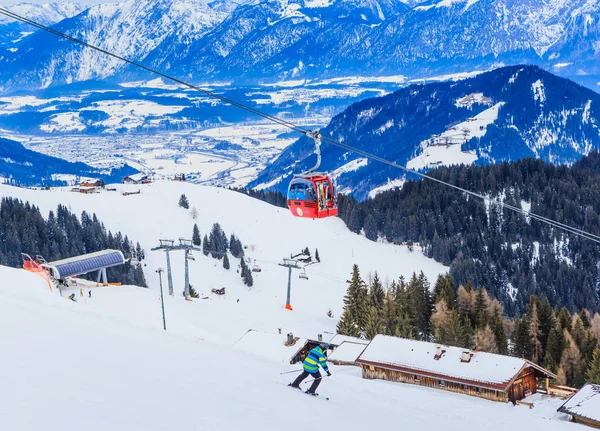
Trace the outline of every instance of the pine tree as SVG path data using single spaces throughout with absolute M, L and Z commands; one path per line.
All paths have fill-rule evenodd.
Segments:
M 447 273 L 444 275 L 439 275 L 434 288 L 433 302 L 436 303 L 441 299 L 443 299 L 448 307 L 452 309 L 456 307 L 456 300 L 457 296 L 454 288 L 454 284 L 450 275 Z
M 517 319 L 515 322 L 514 333 L 514 347 L 513 345 L 514 353 L 513 351 L 514 356 L 522 358 L 527 359 L 531 358 L 533 349 L 530 328 L 530 323 L 528 318 L 529 317 L 525 315 L 521 320 Z
M 207 235 L 205 234 L 202 244 L 202 251 L 205 256 L 207 256 L 209 255 L 210 247 L 209 241 Z
M 353 319 L 352 314 L 347 306 L 345 306 L 344 311 L 340 320 L 336 328 L 336 332 L 341 335 L 345 335 L 355 337 L 360 337 L 361 335 L 360 329 L 357 326 Z
M 474 311 L 475 327 L 479 329 L 483 328 L 487 325 L 489 320 L 488 311 L 488 303 L 487 292 L 482 288 L 478 288 L 475 299 Z
M 373 280 L 370 287 L 370 301 L 372 306 L 373 306 L 380 312 L 383 308 L 385 297 L 385 292 L 382 285 L 377 273 L 374 274 Z
M 571 315 L 570 314 L 568 310 L 564 307 L 560 310 L 558 317 L 558 319 L 560 324 L 561 330 L 568 329 L 570 329 L 572 321 Z
M 585 329 L 591 328 L 589 327 L 591 326 L 590 319 L 590 315 L 588 310 L 584 308 L 584 309 L 581 310 L 580 317 L 583 325 Z
M 564 342 L 562 332 L 557 328 L 553 328 L 550 332 L 547 343 L 546 348 L 546 354 L 544 360 L 544 364 L 549 367 L 553 364 L 556 370 L 556 368 L 560 362 L 562 354 L 564 347 Z
M 532 351 L 531 359 L 534 363 L 538 364 L 542 362 L 543 357 L 543 353 L 542 344 L 540 340 L 541 331 L 540 330 L 540 325 L 537 310 L 537 304 L 534 300 L 531 305 L 529 313 L 529 321 Z
M 344 304 L 349 310 L 352 316 L 352 319 L 356 324 L 360 330 L 364 330 L 368 313 L 369 299 L 367 288 L 364 282 L 360 276 L 360 272 L 358 267 L 356 264 L 353 266 L 352 277 L 348 287 L 347 292 L 344 298 Z
M 580 350 L 583 348 L 583 343 L 585 338 L 586 332 L 582 321 L 579 315 L 577 314 L 573 316 L 572 325 L 570 329 L 570 332 L 576 344 Z
M 198 293 L 196 291 L 190 283 L 189 287 L 190 297 L 194 298 L 198 298 L 200 297 Z M 185 292 L 184 290 L 184 294 L 185 296 Z
M 227 253 L 223 256 L 223 268 L 227 270 L 231 269 L 230 268 L 230 264 L 229 259 Z
M 382 334 L 382 329 L 381 320 L 379 314 L 379 312 L 376 307 L 370 305 L 368 311 L 365 328 L 365 335 L 366 339 L 370 340 L 374 338 L 378 334 Z
M 179 200 L 179 206 L 185 209 L 189 209 L 189 202 L 185 194 L 182 194 Z
M 318 250 L 317 248 L 315 251 L 315 260 L 320 263 L 321 262 Z
M 396 335 L 396 330 L 398 323 L 398 308 L 396 304 L 395 299 L 390 288 L 385 295 L 384 305 L 382 310 L 383 328 L 383 332 L 387 335 L 393 336 Z
M 494 334 L 495 342 L 497 349 L 498 353 L 505 355 L 508 354 L 508 342 L 507 335 L 505 330 L 503 321 L 498 308 L 496 308 L 492 317 L 491 322 L 491 328 Z
M 465 327 L 461 321 L 460 317 L 456 310 L 452 310 L 451 313 L 449 323 L 447 328 L 440 332 L 440 338 L 439 342 L 445 344 L 452 345 L 450 346 L 466 347 L 467 342 L 466 338 Z M 468 344 L 470 345 L 470 338 L 469 336 Z
M 194 224 L 193 230 L 192 241 L 195 246 L 201 246 L 202 241 L 201 238 L 198 226 L 196 225 L 198 224 Z
M 586 375 L 586 383 L 596 384 L 600 385 L 600 347 L 596 347 L 593 354 L 593 359 L 588 365 Z

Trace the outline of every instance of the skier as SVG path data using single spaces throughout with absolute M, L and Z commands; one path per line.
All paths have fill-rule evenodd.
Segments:
M 324 343 L 317 346 L 310 351 L 303 363 L 303 372 L 298 376 L 294 382 L 289 384 L 289 386 L 300 389 L 300 383 L 309 376 L 314 378 L 312 384 L 306 393 L 312 395 L 318 395 L 315 392 L 321 381 L 322 377 L 319 371 L 319 366 L 321 366 L 328 376 L 332 376 L 328 368 L 324 351 L 328 349 L 328 344 Z
M 80 287 L 80 297 L 83 297 L 84 296 L 83 291 L 82 287 L 81 289 Z
M 92 296 L 92 292 L 90 289 L 88 292 L 88 298 L 91 298 Z

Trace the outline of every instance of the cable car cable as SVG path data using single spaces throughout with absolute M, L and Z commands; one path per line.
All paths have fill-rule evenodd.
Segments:
M 133 61 L 71 36 L 12 12 L 4 8 L 0 7 L 0 13 L 6 16 L 31 25 L 35 27 L 99 52 L 120 60 L 131 65 L 138 67 L 189 88 L 200 92 L 208 96 L 229 104 L 266 119 L 272 121 L 301 133 L 308 133 L 310 130 L 281 119 L 277 117 L 263 112 L 218 94 L 212 91 L 204 89 L 171 76 L 146 66 L 140 63 Z
M 33 26 L 37 28 L 112 57 L 189 88 L 226 103 L 303 134 L 311 136 L 312 131 L 275 116 L 268 114 L 233 100 L 166 74 L 93 45 L 10 11 L 0 6 L 0 14 Z M 450 187 L 467 194 L 496 204 L 502 207 L 540 221 L 554 227 L 595 242 L 600 243 L 600 236 L 585 231 L 514 206 L 501 201 L 463 188 L 417 171 L 375 155 L 327 137 L 322 135 L 323 141 L 371 159 L 413 174 L 422 178 L 431 180 L 443 185 Z

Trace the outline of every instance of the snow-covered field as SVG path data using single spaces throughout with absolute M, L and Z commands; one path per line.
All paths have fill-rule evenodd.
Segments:
M 231 257 L 232 270 L 222 269 L 222 263 L 198 252 L 195 261 L 190 261 L 190 284 L 207 300 L 197 300 L 175 313 L 167 311 L 172 328 L 182 327 L 181 333 L 187 333 L 186 327 L 192 325 L 199 337 L 232 343 L 250 328 L 276 333 L 279 328 L 299 335 L 315 337 L 319 333 L 334 332 L 336 321 L 325 316 L 330 308 L 336 317 L 341 315 L 344 295 L 354 262 L 360 266 L 365 280 L 377 270 L 382 280 L 390 281 L 423 270 L 432 283 L 446 268 L 416 251 L 411 252 L 406 247 L 372 242 L 361 236 L 351 233 L 339 218 L 320 220 L 294 218 L 287 209 L 272 206 L 238 193 L 222 189 L 169 181 L 160 181 L 153 184 L 140 186 L 116 186 L 120 189 L 141 190 L 141 195 L 123 196 L 118 192 L 105 192 L 88 196 L 63 190 L 40 191 L 0 186 L 0 196 L 14 196 L 38 205 L 45 216 L 61 202 L 76 213 L 96 213 L 109 230 L 122 232 L 141 244 L 146 251 L 145 275 L 153 293 L 158 289 L 159 280 L 155 270 L 166 265 L 165 253 L 149 251 L 151 247 L 157 246 L 160 238 L 191 238 L 194 223 L 198 224 L 202 236 L 208 234 L 214 222 L 219 222 L 227 234 L 235 233 L 248 248 L 245 254 L 263 270 L 254 274 L 254 286 L 250 289 L 243 285 L 236 269 L 238 261 Z M 284 259 L 306 247 L 314 253 L 317 248 L 322 262 L 305 268 L 309 280 L 299 279 L 299 271 L 294 271 L 292 281 L 292 314 L 284 309 L 287 285 L 287 269 L 277 265 Z M 127 289 L 119 289 L 119 303 L 109 300 L 105 311 L 130 320 L 132 305 L 144 302 L 158 306 L 155 293 L 133 294 Z M 173 279 L 178 302 L 184 287 L 183 253 L 174 253 L 172 257 Z M 177 206 L 181 193 L 186 193 L 191 207 L 197 208 L 197 219 L 193 220 L 191 212 Z M 135 321 L 155 328 L 161 325 L 160 316 L 156 314 Z M 226 296 L 220 297 L 211 294 L 211 289 L 226 287 Z M 223 326 L 212 323 L 225 318 L 232 321 Z M 100 291 L 95 305 L 104 300 Z
M 535 403 L 535 408 L 502 404 L 422 387 L 361 379 L 358 368 L 331 366 L 332 376 L 322 382 L 319 392 L 331 400 L 309 397 L 284 386 L 292 377 L 280 373 L 297 368 L 258 354 L 201 339 L 191 325 L 186 333 L 143 325 L 142 318 L 160 320 L 160 313 L 155 291 L 138 288 L 108 288 L 95 290 L 93 298 L 73 303 L 50 291 L 42 278 L 35 274 L 0 266 L 0 316 L 3 389 L 0 393 L 0 420 L 4 429 L 19 430 L 178 430 L 305 430 L 319 426 L 339 430 L 385 429 L 397 426 L 408 429 L 435 430 L 443 424 L 443 430 L 485 429 L 489 431 L 515 429 L 578 430 L 581 426 L 566 422 L 566 416 L 555 412 L 562 401 L 536 395 L 527 400 Z M 167 298 L 169 318 L 187 309 L 189 321 L 205 312 L 198 301 L 188 303 L 179 298 Z M 227 326 L 238 319 L 236 312 L 222 315 L 207 327 Z M 108 312 L 113 307 L 125 308 L 130 315 L 126 318 Z M 265 349 L 265 345 L 255 345 L 255 353 Z M 141 300 L 128 301 L 129 295 Z M 153 297 L 154 303 L 143 299 Z M 212 307 L 213 301 L 202 307 Z

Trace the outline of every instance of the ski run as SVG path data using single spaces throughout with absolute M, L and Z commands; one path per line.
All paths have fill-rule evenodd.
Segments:
M 60 203 L 76 213 L 95 213 L 108 229 L 118 230 L 141 242 L 146 254 L 144 270 L 149 289 L 132 286 L 93 288 L 93 297 L 75 295 L 78 302 L 66 301 L 66 294 L 78 293 L 79 288 L 64 289 L 62 297 L 37 274 L 0 266 L 0 311 L 2 390 L 0 394 L 0 423 L 5 430 L 283 430 L 305 430 L 320 427 L 337 430 L 388 429 L 500 430 L 515 429 L 576 430 L 578 426 L 567 422 L 568 416 L 555 412 L 563 401 L 536 394 L 527 400 L 535 403 L 534 410 L 417 386 L 362 379 L 359 367 L 330 365 L 332 376 L 323 378 L 316 398 L 296 394 L 285 386 L 297 376 L 283 373 L 301 369 L 301 364 L 289 365 L 289 351 L 282 345 L 286 333 L 313 338 L 322 333 L 326 341 L 333 336 L 353 262 L 358 264 L 365 278 L 377 271 L 384 282 L 422 270 L 431 281 L 446 268 L 402 246 L 371 242 L 348 231 L 339 218 L 315 221 L 292 217 L 286 209 L 277 208 L 232 191 L 164 181 L 136 187 L 141 194 L 124 196 L 117 191 L 86 195 L 59 189 L 44 191 L 0 186 L 0 197 L 16 197 L 39 206 L 45 216 Z M 263 270 L 255 275 L 253 288 L 243 285 L 232 258 L 232 270 L 223 270 L 221 262 L 198 253 L 190 265 L 190 280 L 203 298 L 187 302 L 181 295 L 183 280 L 183 253 L 172 253 L 175 296 L 165 296 L 167 331 L 163 331 L 156 269 L 165 266 L 165 253 L 149 251 L 162 238 L 191 238 L 193 224 L 197 222 L 202 236 L 218 221 L 227 234 L 235 233 L 248 248 L 247 253 Z M 288 270 L 277 265 L 283 259 L 305 247 L 319 250 L 321 263 L 307 268 L 308 281 L 292 274 L 292 312 L 284 309 Z M 180 194 L 185 193 L 198 217 L 177 205 Z M 209 292 L 213 288 L 227 287 L 226 294 L 220 297 Z M 325 315 L 330 308 L 335 318 Z M 300 385 L 305 391 L 310 383 Z

